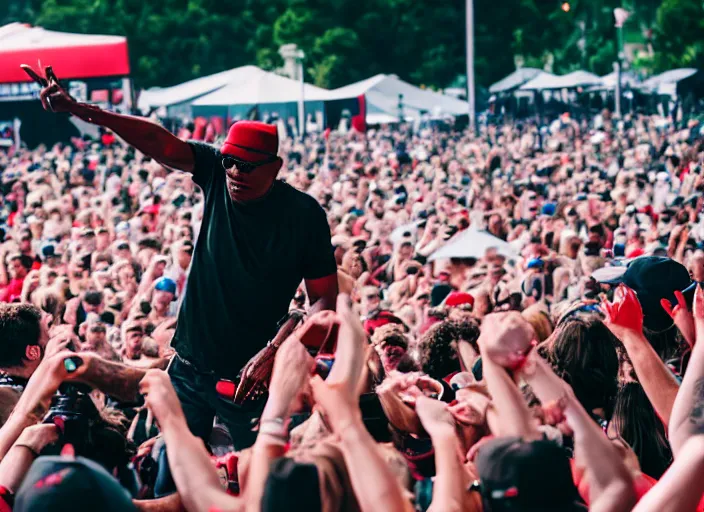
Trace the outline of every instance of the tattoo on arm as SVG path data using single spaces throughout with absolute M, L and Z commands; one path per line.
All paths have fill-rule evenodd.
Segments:
M 138 400 L 139 394 L 139 384 L 146 372 L 143 370 L 126 366 L 122 364 L 96 358 L 89 361 L 85 374 L 79 379 L 110 396 L 119 400 L 129 402 Z
M 693 404 L 689 416 L 690 422 L 697 433 L 704 433 L 704 378 L 701 378 L 695 382 L 693 397 Z

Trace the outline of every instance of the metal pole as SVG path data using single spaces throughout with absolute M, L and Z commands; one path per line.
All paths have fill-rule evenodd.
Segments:
M 621 67 L 620 62 L 614 62 L 614 70 L 617 76 L 615 92 L 615 114 L 618 119 L 621 115 Z
M 623 28 L 621 23 L 617 27 L 618 48 L 617 49 L 618 53 L 617 58 L 617 74 L 615 106 L 617 118 L 621 118 L 621 105 L 622 83 L 622 71 L 624 58 L 623 45 Z
M 305 92 L 304 71 L 303 62 L 304 56 L 300 55 L 298 62 L 299 66 L 300 94 L 298 105 L 299 131 L 299 136 L 303 138 L 305 131 L 305 126 L 306 122 L 305 117 Z
M 467 85 L 468 112 L 469 120 L 469 126 L 470 132 L 474 133 L 476 128 L 475 95 L 474 60 L 474 27 L 473 0 L 466 0 L 466 63 Z

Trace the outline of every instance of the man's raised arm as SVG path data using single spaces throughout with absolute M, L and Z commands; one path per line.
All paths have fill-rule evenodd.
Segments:
M 144 118 L 113 113 L 85 103 L 78 102 L 67 93 L 59 84 L 50 67 L 46 69 L 46 80 L 26 66 L 22 68 L 36 81 L 42 85 L 40 96 L 44 109 L 53 112 L 66 112 L 74 115 L 87 122 L 108 128 L 115 132 L 125 141 L 146 155 L 166 166 L 188 172 L 194 172 L 194 157 L 190 146 L 159 125 Z

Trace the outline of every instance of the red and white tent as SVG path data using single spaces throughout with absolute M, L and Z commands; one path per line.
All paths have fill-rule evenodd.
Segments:
M 21 63 L 36 66 L 39 60 L 43 65 L 51 65 L 59 79 L 82 79 L 108 77 L 127 77 L 130 71 L 126 37 L 117 36 L 73 34 L 46 30 L 42 28 L 19 23 L 11 23 L 0 28 L 0 84 L 29 82 L 30 78 L 20 68 Z

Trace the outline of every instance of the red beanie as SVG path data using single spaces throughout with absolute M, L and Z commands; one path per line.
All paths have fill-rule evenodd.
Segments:
M 238 121 L 231 126 L 227 137 L 220 150 L 224 155 L 228 155 L 248 161 L 254 162 L 267 159 L 269 157 L 277 155 L 279 143 L 277 126 L 255 121 Z
M 364 329 L 370 337 L 376 329 L 388 324 L 397 324 L 403 326 L 406 331 L 405 325 L 402 320 L 397 317 L 390 312 L 382 310 L 375 317 L 365 320 L 364 325 Z
M 467 293 L 459 292 L 451 292 L 447 297 L 444 304 L 448 307 L 456 307 L 468 304 L 473 307 L 474 303 L 474 298 L 471 294 Z

